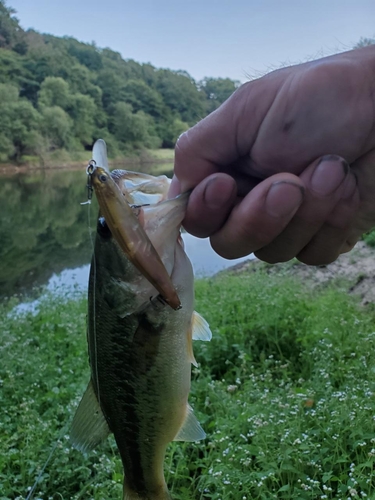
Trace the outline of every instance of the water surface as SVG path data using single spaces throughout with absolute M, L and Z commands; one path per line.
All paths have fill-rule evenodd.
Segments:
M 43 285 L 57 293 L 63 289 L 65 294 L 74 289 L 86 289 L 92 249 L 90 234 L 95 230 L 96 224 L 97 206 L 94 199 L 91 205 L 81 205 L 87 198 L 85 168 L 79 170 L 60 169 L 52 170 L 43 170 L 1 178 L 0 199 L 1 208 L 0 225 L 0 298 L 17 295 L 37 299 Z M 221 258 L 212 250 L 208 240 L 196 238 L 185 233 L 184 238 L 187 252 L 191 260 L 197 276 L 209 276 L 246 258 L 230 261 Z M 165 173 L 170 175 L 174 165 L 166 165 Z

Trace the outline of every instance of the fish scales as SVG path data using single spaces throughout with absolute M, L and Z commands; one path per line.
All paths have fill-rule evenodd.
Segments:
M 184 215 L 188 197 L 183 195 L 173 200 L 166 200 L 169 182 L 168 178 L 116 170 L 112 178 L 102 167 L 93 171 L 93 183 L 96 191 L 103 187 L 99 200 L 105 200 L 105 213 L 111 220 L 119 241 L 114 236 L 102 217 L 99 218 L 89 281 L 88 338 L 91 379 L 73 420 L 71 438 L 74 446 L 87 453 L 113 432 L 124 468 L 124 500 L 166 500 L 171 498 L 164 479 L 163 465 L 167 444 L 173 440 L 195 441 L 206 437 L 188 404 L 188 394 L 190 389 L 191 363 L 195 363 L 191 343 L 193 338 L 210 341 L 211 335 L 207 322 L 193 310 L 194 296 L 192 267 L 184 251 L 180 234 L 180 225 Z M 94 146 L 95 156 L 107 165 L 105 143 L 99 140 Z M 130 233 L 140 241 L 132 241 L 123 226 L 117 225 L 118 219 L 130 229 Z M 150 206 L 138 206 L 130 210 L 126 200 L 136 205 L 150 201 Z M 158 297 L 159 292 L 168 294 L 166 303 Z M 172 308 L 181 301 L 182 309 Z M 147 263 L 142 250 L 147 252 Z M 147 266 L 143 273 L 142 262 Z
M 186 335 L 170 335 L 166 328 L 166 323 L 171 323 L 162 316 L 175 315 L 181 329 L 181 322 L 185 323 L 186 331 L 190 320 L 187 310 L 174 311 L 163 311 L 158 304 L 149 304 L 145 311 L 121 318 L 103 298 L 107 273 L 102 267 L 99 256 L 90 278 L 89 313 L 89 350 L 93 375 L 92 379 L 94 387 L 110 429 L 114 433 L 126 474 L 126 484 L 140 494 L 155 492 L 156 485 L 164 492 L 163 459 L 167 443 L 174 439 L 184 418 L 190 382 L 190 362 L 186 357 L 188 339 Z M 96 248 L 95 255 L 101 255 L 100 248 Z M 186 358 L 185 363 L 180 360 Z

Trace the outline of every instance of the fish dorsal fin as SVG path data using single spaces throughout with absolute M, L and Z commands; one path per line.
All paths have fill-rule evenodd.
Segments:
M 206 435 L 200 424 L 195 416 L 191 407 L 187 404 L 187 410 L 185 420 L 179 431 L 173 441 L 190 441 L 188 442 L 203 440 L 206 436 Z
M 102 167 L 103 168 L 107 171 L 109 172 L 109 168 L 107 154 L 107 149 L 105 141 L 103 139 L 99 139 L 94 143 L 92 153 L 93 160 L 96 162 L 96 166 Z
M 194 310 L 192 320 L 192 340 L 210 341 L 212 337 L 212 333 L 206 320 L 198 313 Z
M 70 439 L 73 446 L 80 451 L 87 452 L 93 449 L 108 436 L 110 430 L 100 407 L 92 385 L 92 381 L 90 381 L 75 414 L 72 424 L 70 435 Z

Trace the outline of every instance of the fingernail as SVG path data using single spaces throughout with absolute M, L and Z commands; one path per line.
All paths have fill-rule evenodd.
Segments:
M 311 178 L 311 188 L 317 193 L 321 195 L 327 195 L 335 191 L 342 183 L 346 177 L 349 171 L 349 164 L 342 158 L 335 155 L 326 155 L 321 158 L 318 163 Z
M 169 188 L 168 195 L 168 199 L 170 199 L 174 198 L 180 194 L 181 192 L 181 187 L 180 183 L 178 179 L 174 174 Z
M 207 205 L 207 207 L 214 210 L 220 208 L 228 202 L 234 195 L 236 188 L 235 184 L 230 184 L 224 179 L 214 177 L 210 180 L 208 182 L 204 190 L 203 196 L 205 204 Z
M 304 189 L 302 186 L 286 181 L 278 181 L 271 185 L 266 197 L 266 209 L 269 214 L 275 217 L 282 217 L 289 216 L 296 212 L 303 200 L 304 193 Z

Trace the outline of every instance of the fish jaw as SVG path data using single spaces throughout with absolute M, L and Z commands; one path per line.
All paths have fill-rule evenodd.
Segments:
M 129 203 L 135 205 L 155 204 L 166 200 L 168 193 L 171 181 L 167 176 L 163 175 L 156 177 L 148 174 L 123 170 L 115 170 L 110 174 Z
M 132 263 L 148 280 L 158 291 L 169 305 L 174 309 L 178 309 L 182 305 L 176 292 L 169 275 L 163 263 L 139 221 L 115 182 L 107 171 L 100 167 L 95 167 L 92 176 L 92 181 L 101 211 L 112 234 L 124 252 Z

